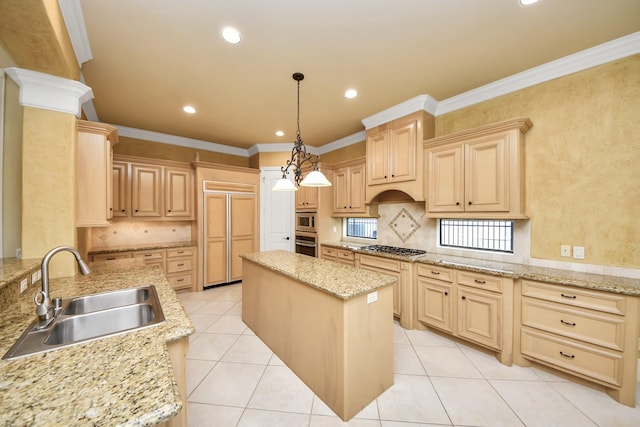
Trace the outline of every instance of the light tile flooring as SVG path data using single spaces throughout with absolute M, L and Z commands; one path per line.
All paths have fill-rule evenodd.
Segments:
M 431 332 L 403 329 L 396 324 L 394 339 L 394 385 L 366 407 L 348 423 L 343 422 L 287 367 L 269 349 L 241 320 L 241 283 L 196 293 L 178 294 L 182 304 L 196 327 L 196 332 L 192 337 L 187 361 L 188 417 L 190 427 L 263 426 L 300 426 L 317 427 L 345 425 L 359 427 L 478 426 L 563 426 L 608 426 L 613 427 L 640 426 L 640 406 L 634 409 L 619 404 L 602 392 L 552 374 L 541 369 L 503 366 L 491 355 Z

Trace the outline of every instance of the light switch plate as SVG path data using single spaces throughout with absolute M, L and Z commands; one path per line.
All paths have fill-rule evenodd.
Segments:
M 584 247 L 578 246 L 574 246 L 573 249 L 573 258 L 576 259 L 583 259 L 585 258 L 585 254 Z

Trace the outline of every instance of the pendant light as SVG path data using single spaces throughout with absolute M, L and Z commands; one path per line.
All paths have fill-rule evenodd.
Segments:
M 294 179 L 298 186 L 315 187 L 321 187 L 332 186 L 323 173 L 318 170 L 318 166 L 319 156 L 316 156 L 315 162 L 312 154 L 308 153 L 301 137 L 300 124 L 300 81 L 304 79 L 304 74 L 296 72 L 292 76 L 297 83 L 297 126 L 296 137 L 291 154 L 291 159 L 287 161 L 287 165 L 281 168 L 282 174 L 282 178 L 278 180 L 272 189 L 274 191 L 298 191 L 293 182 L 287 179 L 286 175 L 290 173 L 289 168 L 292 168 Z M 303 176 L 302 167 L 306 162 L 310 163 L 313 169 L 306 177 Z

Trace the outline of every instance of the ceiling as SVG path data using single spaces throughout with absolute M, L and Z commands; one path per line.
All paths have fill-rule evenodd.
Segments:
M 244 148 L 257 144 L 292 142 L 296 134 L 296 83 L 291 77 L 294 72 L 304 72 L 300 97 L 300 124 L 305 145 L 318 147 L 364 130 L 361 120 L 423 93 L 440 101 L 492 82 L 640 30 L 640 0 L 542 0 L 536 5 L 521 7 L 517 0 L 198 0 L 80 0 L 93 57 L 82 69 L 86 84 L 93 89 L 95 110 L 101 122 Z M 230 24 L 241 30 L 242 43 L 231 46 L 220 37 L 221 28 Z M 195 107 L 198 113 L 189 116 L 181 110 L 186 103 Z M 346 100 L 344 91 L 354 87 L 360 96 Z M 276 130 L 285 131 L 285 137 L 275 137 Z

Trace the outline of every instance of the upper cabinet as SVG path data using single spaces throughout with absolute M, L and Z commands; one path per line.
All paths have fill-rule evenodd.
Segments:
M 402 191 L 417 201 L 424 201 L 423 185 L 421 177 L 423 173 L 423 158 L 419 144 L 423 139 L 434 137 L 434 117 L 423 111 L 419 111 L 406 116 L 367 130 L 366 135 L 366 178 L 365 201 L 369 203 L 382 192 L 390 190 Z
M 333 217 L 364 217 L 377 216 L 377 205 L 365 205 L 365 198 L 366 185 L 365 172 L 366 165 L 364 157 L 353 160 L 342 162 L 334 165 L 333 182 Z
M 76 173 L 77 206 L 76 213 L 76 227 L 85 227 L 108 226 L 113 215 L 112 198 L 112 148 L 118 141 L 117 131 L 115 127 L 104 124 L 78 120 L 77 160 Z
M 529 119 L 521 118 L 506 121 L 424 141 L 424 146 L 427 169 L 425 176 L 425 188 L 427 192 L 426 213 L 427 217 L 513 219 L 526 218 L 525 203 L 525 186 L 524 134 L 531 128 L 532 124 Z
M 159 161 L 122 156 L 117 156 L 112 168 L 114 217 L 124 219 L 129 218 L 151 220 L 194 220 L 194 173 L 192 169 L 180 163 L 168 161 Z
M 306 187 L 298 186 L 298 190 L 295 195 L 295 201 L 296 211 L 301 212 L 313 212 L 317 211 L 318 207 L 318 187 Z

